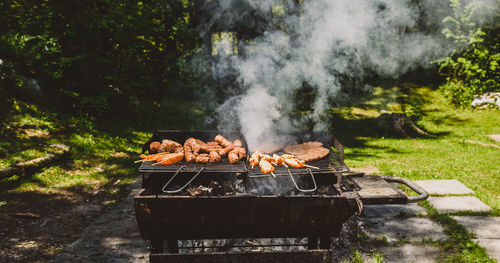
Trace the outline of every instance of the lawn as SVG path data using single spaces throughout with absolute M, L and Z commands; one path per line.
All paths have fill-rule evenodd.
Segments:
M 151 134 L 151 126 L 129 123 L 125 120 L 97 121 L 85 115 L 77 116 L 67 116 L 21 101 L 15 101 L 8 118 L 0 131 L 0 169 L 16 162 L 37 158 L 50 152 L 48 145 L 52 143 L 62 143 L 71 147 L 71 157 L 27 175 L 16 175 L 0 180 L 0 234 L 3 241 L 0 246 L 0 261 L 14 260 L 21 262 L 45 261 L 52 258 L 75 239 L 79 232 L 95 218 L 126 195 L 128 185 L 138 176 L 137 167 L 133 162 L 142 145 Z M 391 89 L 375 89 L 373 95 L 350 107 L 336 108 L 331 110 L 333 133 L 345 146 L 347 166 L 376 169 L 380 174 L 405 177 L 413 180 L 426 179 L 457 179 L 475 191 L 475 195 L 495 210 L 487 215 L 500 215 L 500 171 L 499 149 L 465 142 L 471 140 L 494 144 L 485 134 L 500 133 L 500 110 L 488 110 L 455 109 L 446 105 L 439 94 L 430 88 L 405 84 Z M 437 215 L 428 204 L 424 204 L 429 210 L 429 216 L 443 225 L 450 235 L 450 241 L 438 244 L 448 256 L 443 256 L 443 261 L 467 261 L 467 257 L 487 259 L 484 250 L 471 243 L 472 236 L 453 222 L 448 215 Z M 385 112 L 402 112 L 411 117 L 418 125 L 437 137 L 405 138 L 364 125 L 366 120 L 373 119 Z M 190 116 L 182 117 L 178 114 L 163 114 L 160 119 L 148 120 L 159 128 L 200 129 L 204 114 L 196 105 L 188 102 L 171 102 L 175 106 L 169 112 L 184 112 Z M 18 218 L 15 213 L 28 212 L 38 215 L 38 219 Z M 461 233 L 456 239 L 453 233 Z
M 410 95 L 417 97 L 419 101 L 408 100 L 406 105 L 398 104 L 398 96 L 409 95 L 401 94 L 396 88 L 389 93 L 377 89 L 373 98 L 355 107 L 336 109 L 334 113 L 343 117 L 348 127 L 350 120 L 354 122 L 364 118 L 373 118 L 386 111 L 405 112 L 409 115 L 418 113 L 417 124 L 438 137 L 407 138 L 381 134 L 373 135 L 373 129 L 354 126 L 356 129 L 341 127 L 334 129 L 339 139 L 345 145 L 347 165 L 351 167 L 375 167 L 384 175 L 405 177 L 413 180 L 436 179 L 457 179 L 476 192 L 476 196 L 489 205 L 495 210 L 494 214 L 500 214 L 500 149 L 469 143 L 465 140 L 472 140 L 492 144 L 496 144 L 486 134 L 500 133 L 500 111 L 491 109 L 480 110 L 464 109 L 454 109 L 446 106 L 437 92 L 422 87 L 412 91 Z M 385 103 L 383 99 L 391 98 L 392 103 Z

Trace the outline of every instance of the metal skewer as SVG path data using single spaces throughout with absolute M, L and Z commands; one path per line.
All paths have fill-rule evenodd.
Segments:
M 307 167 L 319 170 L 321 169 L 318 167 L 305 164 L 303 165 L 306 167 Z

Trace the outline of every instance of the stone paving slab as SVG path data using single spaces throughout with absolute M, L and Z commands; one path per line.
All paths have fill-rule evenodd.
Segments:
M 468 231 L 476 234 L 477 238 L 482 239 L 500 239 L 500 217 L 475 216 L 453 216 L 453 220 L 454 219 L 461 225 L 465 227 Z
M 459 181 L 455 179 L 449 180 L 419 180 L 413 181 L 418 185 L 426 190 L 430 194 L 437 194 L 441 195 L 452 194 L 473 194 L 474 192 Z
M 487 252 L 489 257 L 495 259 L 500 262 L 500 239 L 475 239 L 472 241 L 478 242 L 479 246 L 485 248 Z
M 500 134 L 489 134 L 487 135 L 486 136 L 497 142 L 500 142 Z
M 436 209 L 441 213 L 448 212 L 473 211 L 474 212 L 487 212 L 493 209 L 487 205 L 474 196 L 449 196 L 447 197 L 429 197 L 428 200 L 432 205 Z
M 140 180 L 139 178 L 128 188 L 132 192 L 114 208 L 100 217 L 81 232 L 80 238 L 69 246 L 60 254 L 56 256 L 54 262 L 104 262 L 108 263 L 121 262 L 129 262 L 138 263 L 149 262 L 149 254 L 148 250 L 149 244 L 141 238 L 137 226 L 133 204 L 133 198 L 140 188 Z
M 447 238 L 441 226 L 428 218 L 420 218 L 413 217 L 409 218 L 365 218 L 362 223 L 365 229 L 371 237 L 376 238 L 377 236 L 384 235 L 390 243 L 396 242 L 400 240 L 407 239 L 412 242 L 419 242 L 424 239 L 443 240 Z
M 364 206 L 364 210 L 362 216 L 372 218 L 390 218 L 399 217 L 401 218 L 414 216 L 419 215 L 426 215 L 426 209 L 414 203 L 409 204 L 401 205 L 370 205 Z
M 439 256 L 440 250 L 439 248 L 431 246 L 417 246 L 408 244 L 401 247 L 385 247 L 380 250 L 383 256 L 385 263 L 431 263 L 436 262 L 437 257 Z

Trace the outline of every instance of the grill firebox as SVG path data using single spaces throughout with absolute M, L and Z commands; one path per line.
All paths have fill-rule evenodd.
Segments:
M 344 222 L 357 212 L 362 212 L 363 205 L 378 204 L 402 204 L 423 200 L 428 196 L 425 191 L 406 179 L 392 177 L 370 176 L 362 174 L 346 173 L 348 169 L 343 160 L 344 155 L 342 146 L 334 137 L 323 135 L 299 137 L 301 141 L 320 140 L 326 145 L 333 146 L 330 156 L 311 164 L 321 168 L 316 171 L 281 171 L 276 171 L 277 178 L 268 177 L 248 169 L 245 163 L 234 165 L 224 163 L 208 165 L 198 174 L 201 165 L 181 164 L 150 169 L 146 164 L 142 164 L 140 170 L 143 175 L 143 188 L 134 199 L 137 222 L 142 238 L 152 241 L 151 261 L 163 262 L 161 255 L 168 257 L 178 252 L 178 240 L 237 238 L 308 238 L 308 249 L 318 249 L 318 243 L 321 250 L 330 248 L 332 237 L 338 236 Z M 197 174 L 191 185 L 208 185 L 210 181 L 216 181 L 222 184 L 242 185 L 244 190 L 219 195 L 197 196 L 190 196 L 180 190 L 178 194 L 166 194 L 164 186 L 174 176 L 173 184 L 183 185 Z M 166 138 L 182 142 L 191 136 L 206 141 L 216 136 L 217 132 L 200 132 L 156 131 L 150 141 L 144 144 L 143 152 L 148 148 L 149 142 Z M 282 182 L 283 189 L 277 193 L 260 189 L 266 180 L 288 181 L 288 185 Z M 420 195 L 407 197 L 393 182 L 406 184 Z M 229 139 L 244 139 L 236 134 L 222 134 Z M 173 254 L 162 254 L 164 241 L 167 241 L 168 251 Z M 318 189 L 314 191 L 300 191 L 300 189 L 313 189 L 314 185 Z M 290 172 L 295 179 L 291 185 Z M 177 261 L 180 255 L 175 255 Z

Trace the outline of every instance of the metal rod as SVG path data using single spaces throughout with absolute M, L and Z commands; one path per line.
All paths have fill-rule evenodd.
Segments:
M 168 190 L 170 191 L 165 190 L 166 188 L 170 183 L 180 172 L 186 166 L 181 166 L 177 171 L 164 186 L 162 189 L 162 192 L 171 194 L 180 192 L 181 191 L 191 183 L 205 168 L 206 167 L 202 167 L 184 186 L 179 189 L 175 190 Z
M 290 170 L 289 168 L 288 171 L 289 175 L 297 190 L 301 191 L 302 192 L 313 192 L 317 190 L 317 185 L 313 174 L 311 170 L 311 169 L 307 168 L 308 171 L 311 176 L 314 186 L 314 188 L 312 189 L 303 189 L 299 188 L 299 187 L 296 182 Z
M 403 184 L 407 186 L 414 191 L 420 195 L 417 196 L 408 196 L 408 203 L 410 203 L 422 201 L 428 198 L 428 192 L 413 182 L 405 178 L 388 176 L 382 176 L 380 177 L 388 182 L 395 182 Z

